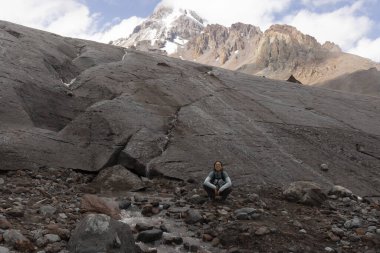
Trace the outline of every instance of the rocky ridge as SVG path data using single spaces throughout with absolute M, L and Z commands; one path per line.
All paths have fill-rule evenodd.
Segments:
M 311 36 L 303 34 L 295 28 L 290 26 L 277 24 L 262 32 L 259 28 L 252 25 L 237 23 L 228 28 L 217 24 L 208 24 L 196 14 L 190 11 L 173 9 L 168 7 L 160 6 L 143 24 L 137 27 L 129 38 L 116 40 L 113 44 L 126 47 L 131 47 L 145 51 L 154 50 L 178 58 L 224 68 L 286 81 L 292 74 L 304 84 L 315 84 L 330 80 L 342 75 L 360 70 L 364 70 L 374 67 L 379 68 L 379 64 L 360 57 L 342 52 L 338 46 L 331 42 L 326 42 L 322 45 Z M 191 18 L 186 18 L 188 12 L 192 14 Z M 171 20 L 171 24 L 167 24 L 167 20 Z M 179 16 L 175 13 L 184 13 Z M 172 21 L 175 17 L 177 21 Z

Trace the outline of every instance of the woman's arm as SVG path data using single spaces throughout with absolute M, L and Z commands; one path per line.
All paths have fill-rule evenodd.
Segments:
M 226 189 L 232 186 L 232 183 L 230 178 L 229 175 L 226 179 L 226 183 L 219 189 L 219 192 L 221 192 Z
M 216 186 L 211 183 L 211 177 L 212 176 L 208 175 L 204 182 L 204 185 L 212 189 L 216 189 Z

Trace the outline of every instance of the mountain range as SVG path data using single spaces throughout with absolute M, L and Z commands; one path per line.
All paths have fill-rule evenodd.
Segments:
M 326 42 L 322 45 L 313 37 L 302 33 L 292 26 L 276 24 L 263 32 L 259 27 L 248 24 L 237 23 L 227 27 L 217 24 L 210 24 L 193 11 L 166 7 L 161 6 L 140 25 L 136 27 L 129 37 L 110 42 L 115 45 L 146 51 L 152 51 L 169 55 L 173 57 L 251 74 L 281 80 L 286 80 L 292 75 L 303 84 L 312 85 L 322 83 L 359 70 L 366 70 L 372 68 L 380 69 L 380 65 L 368 59 L 343 52 L 334 42 Z M 347 86 L 346 91 L 352 91 Z

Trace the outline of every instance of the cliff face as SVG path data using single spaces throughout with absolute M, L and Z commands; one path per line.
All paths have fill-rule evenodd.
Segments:
M 344 74 L 380 66 L 378 64 L 358 56 L 343 53 L 339 47 L 331 42 L 327 42 L 322 45 L 313 37 L 302 33 L 295 28 L 287 25 L 273 25 L 267 30 L 263 32 L 256 26 L 239 23 L 234 24 L 230 27 L 226 27 L 216 24 L 209 24 L 193 11 L 173 9 L 165 7 L 160 7 L 142 25 L 138 26 L 129 38 L 117 40 L 114 44 L 126 47 L 131 47 L 144 51 L 154 51 L 182 59 L 244 72 L 249 74 L 253 74 L 281 80 L 286 80 L 292 75 L 304 84 L 314 84 L 333 79 Z

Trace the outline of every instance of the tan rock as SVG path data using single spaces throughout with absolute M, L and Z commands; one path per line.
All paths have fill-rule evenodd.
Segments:
M 82 212 L 91 212 L 95 213 L 106 214 L 110 216 L 115 219 L 120 219 L 120 211 L 119 207 L 117 203 L 111 199 L 106 198 L 102 198 L 95 195 L 85 194 L 82 198 L 80 207 Z

